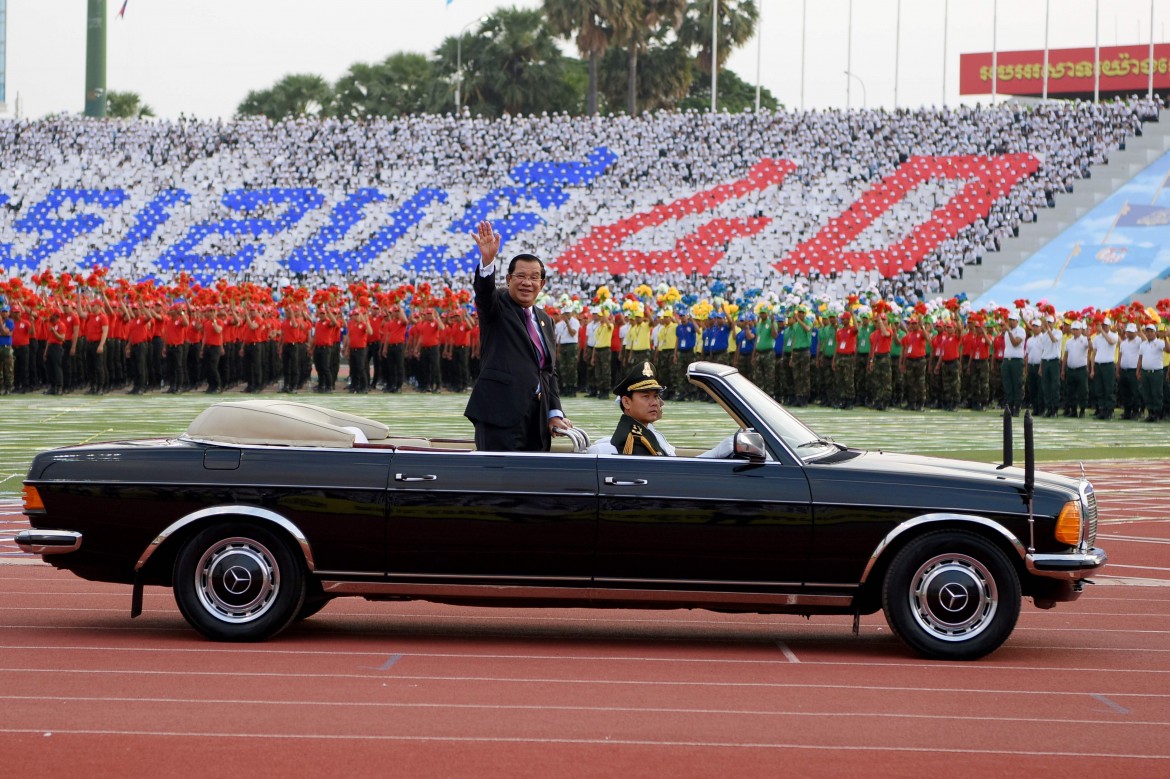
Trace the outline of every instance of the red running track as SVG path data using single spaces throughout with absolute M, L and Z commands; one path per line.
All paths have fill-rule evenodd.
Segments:
M 233 774 L 522 777 L 893 776 L 1088 775 L 1098 777 L 1163 777 L 1170 771 L 1170 464 L 1086 463 L 1102 502 L 1101 543 L 1112 555 L 1109 572 L 1077 602 L 1044 612 L 1026 605 L 1013 637 L 993 656 L 968 664 L 918 660 L 893 638 L 880 615 L 865 616 L 855 638 L 849 620 L 687 612 L 469 609 L 422 603 L 373 604 L 344 598 L 265 645 L 207 643 L 185 625 L 167 589 L 148 588 L 143 618 L 129 620 L 129 587 L 85 582 L 24 557 L 9 542 L 24 519 L 0 515 L 0 613 L 0 729 L 5 747 L 0 776 L 147 776 Z

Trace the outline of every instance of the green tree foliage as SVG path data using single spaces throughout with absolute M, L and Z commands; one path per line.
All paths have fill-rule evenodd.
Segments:
M 732 70 L 724 68 L 719 73 L 718 81 L 717 110 L 735 113 L 754 110 L 756 89 L 755 84 L 747 83 Z M 710 111 L 711 95 L 709 75 L 700 72 L 695 64 L 695 78 L 691 86 L 689 94 L 677 104 L 677 109 L 684 110 Z M 766 88 L 762 88 L 760 102 L 761 110 L 776 110 L 782 107 L 773 95 Z
M 263 115 L 275 121 L 291 116 L 330 116 L 334 100 L 333 90 L 327 81 L 319 75 L 305 74 L 292 74 L 284 77 L 269 89 L 249 92 L 237 109 L 238 115 Z
M 712 9 L 717 7 L 719 24 L 718 67 L 722 68 L 732 50 L 752 38 L 758 15 L 756 0 L 544 0 L 541 10 L 500 9 L 461 37 L 447 37 L 431 56 L 396 52 L 380 63 L 354 63 L 332 88 L 322 77 L 309 74 L 287 75 L 268 89 L 250 92 L 236 111 L 242 115 L 264 115 L 276 120 L 289 116 L 387 117 L 454 110 L 457 87 L 461 105 L 475 115 L 495 116 L 561 112 L 594 114 L 604 106 L 634 114 L 641 110 L 709 107 Z M 754 106 L 754 89 L 727 70 L 720 82 L 719 108 L 738 112 Z M 555 37 L 574 38 L 582 59 L 565 58 L 556 44 Z M 765 92 L 761 105 L 774 108 L 776 100 Z
M 622 25 L 618 30 L 619 37 L 627 53 L 627 76 L 626 109 L 630 115 L 637 115 L 639 104 L 647 104 L 638 91 L 639 67 L 639 57 L 650 50 L 651 45 L 656 43 L 660 46 L 680 30 L 688 5 L 688 0 L 630 0 L 628 11 Z M 679 83 L 677 78 L 669 85 L 662 83 L 662 87 L 667 87 L 668 93 L 654 96 L 669 100 Z M 685 93 L 686 86 L 682 84 L 681 91 Z
M 712 10 L 714 3 L 718 3 L 717 63 L 719 68 L 723 68 L 733 48 L 741 46 L 753 36 L 758 18 L 758 11 L 755 0 L 691 0 L 678 36 L 689 48 L 698 50 L 697 60 L 701 71 L 709 76 L 711 72 Z
M 693 60 L 688 50 L 677 41 L 667 45 L 652 45 L 637 59 L 636 104 L 641 111 L 672 110 L 689 94 L 695 75 Z M 629 58 L 626 51 L 614 48 L 607 52 L 601 63 L 601 87 L 604 98 L 612 106 L 625 106 L 625 111 L 629 110 L 628 90 L 630 85 L 629 72 Z
M 149 105 L 145 104 L 137 93 L 131 92 L 109 91 L 107 95 L 107 117 L 116 118 L 131 118 L 152 117 L 156 114 Z
M 592 116 L 598 112 L 599 76 L 600 61 L 615 35 L 615 29 L 625 29 L 632 20 L 635 0 L 544 0 L 543 7 L 546 23 L 557 36 L 567 39 L 574 37 L 579 53 L 588 61 L 588 84 L 586 94 L 586 114 Z
M 465 36 L 462 45 L 462 84 L 463 104 L 472 114 L 494 117 L 507 113 L 513 115 L 572 111 L 580 104 L 579 94 L 572 90 L 573 81 L 552 33 L 545 24 L 541 10 L 523 10 L 514 8 L 497 11 L 484 22 L 478 34 Z M 457 40 L 453 37 L 445 40 L 436 52 L 440 62 L 437 70 L 453 80 Z
M 386 117 L 442 111 L 446 85 L 438 79 L 434 63 L 424 55 L 415 53 L 395 53 L 378 64 L 354 63 L 334 87 L 334 115 L 354 118 L 380 116 Z

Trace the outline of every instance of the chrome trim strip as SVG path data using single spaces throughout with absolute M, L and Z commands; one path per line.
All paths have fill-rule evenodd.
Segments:
M 1014 547 L 1022 560 L 1027 557 L 1027 550 L 1021 541 L 1000 524 L 980 516 L 948 513 L 931 513 L 908 520 L 895 527 L 880 541 L 871 555 L 861 576 L 860 583 L 865 583 L 881 555 L 896 539 L 904 533 L 927 524 L 932 524 L 947 521 L 958 521 L 976 524 L 997 532 Z
M 532 575 L 500 575 L 484 574 L 408 573 L 397 572 L 387 574 L 388 579 L 421 579 L 462 580 L 492 582 L 500 581 L 504 582 L 521 580 L 541 582 L 552 581 L 587 584 L 593 580 L 588 576 L 554 576 Z
M 1108 557 L 1105 551 L 1099 547 L 1084 553 L 1064 554 L 1028 554 L 1025 561 L 1028 571 L 1034 575 L 1051 578 L 1076 580 L 1097 572 L 1106 564 Z
M 848 608 L 853 602 L 852 596 L 811 595 L 775 593 L 710 591 L 586 588 L 567 588 L 492 584 L 482 585 L 357 582 L 325 580 L 321 582 L 324 592 L 329 595 L 399 596 L 422 599 L 430 597 L 445 598 L 461 598 L 554 600 L 640 601 L 644 602 L 671 603 L 687 602 L 717 605 L 759 605 L 793 607 L 819 607 Z
M 38 530 L 34 529 L 19 531 L 13 540 L 23 552 L 39 555 L 50 555 L 70 553 L 80 548 L 82 541 L 82 533 L 77 531 L 55 530 Z
M 671 579 L 636 578 L 599 577 L 595 577 L 594 581 L 598 583 L 615 584 L 627 583 L 632 584 L 700 585 L 715 585 L 745 587 L 797 587 L 802 586 L 802 582 L 752 581 L 705 580 Z
M 594 588 L 591 592 L 591 600 L 609 601 L 676 602 L 694 602 L 715 605 L 765 605 L 795 607 L 812 606 L 847 608 L 853 603 L 853 596 L 814 595 L 786 593 L 666 590 L 620 589 L 602 589 Z
M 394 582 L 358 582 L 325 580 L 320 583 L 325 593 L 331 595 L 356 595 L 401 596 L 414 598 L 441 597 L 515 598 L 536 599 L 561 599 L 588 600 L 590 590 L 586 587 L 581 588 L 567 587 L 563 588 L 500 584 L 441 584 Z
M 284 517 L 270 510 L 259 507 L 246 505 L 224 505 L 202 509 L 187 515 L 170 524 L 145 548 L 134 568 L 135 572 L 140 571 L 158 548 L 174 533 L 195 522 L 212 517 L 245 516 L 266 521 L 278 525 L 292 536 L 297 542 L 305 559 L 309 572 L 315 571 L 314 557 L 309 543 L 303 532 L 293 523 Z

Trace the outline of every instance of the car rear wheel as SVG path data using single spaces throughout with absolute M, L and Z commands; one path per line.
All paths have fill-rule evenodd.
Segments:
M 190 625 L 209 639 L 223 641 L 260 641 L 279 633 L 298 615 L 304 602 L 306 586 L 303 564 L 282 537 L 262 527 L 229 523 L 210 527 L 197 534 L 184 545 L 176 561 L 174 576 L 174 593 L 179 609 Z
M 1014 629 L 1021 608 L 1021 589 L 1017 573 L 1003 552 L 988 540 L 969 532 L 944 530 L 927 534 L 911 542 L 896 555 L 885 577 L 883 589 L 883 607 L 887 621 L 894 632 L 917 653 L 930 659 L 967 660 L 981 657 L 1000 647 Z

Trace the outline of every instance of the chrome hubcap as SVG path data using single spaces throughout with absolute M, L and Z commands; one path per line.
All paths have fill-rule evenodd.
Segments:
M 937 556 L 925 562 L 914 574 L 909 595 L 911 611 L 918 625 L 935 638 L 946 641 L 964 641 L 975 637 L 990 625 L 997 609 L 998 600 L 995 582 L 989 570 L 978 560 L 962 554 L 947 554 Z
M 196 590 L 200 603 L 207 612 L 219 620 L 236 624 L 245 623 L 258 619 L 272 607 L 280 587 L 279 572 L 274 556 L 268 549 L 253 539 L 238 537 L 221 540 L 206 551 L 200 559 L 196 573 Z

